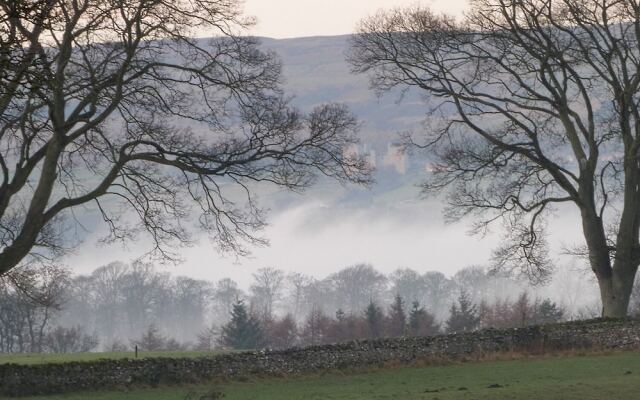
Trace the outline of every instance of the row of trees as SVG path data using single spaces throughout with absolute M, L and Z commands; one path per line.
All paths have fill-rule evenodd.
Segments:
M 135 0 L 102 6 L 101 2 L 31 1 L 3 1 L 0 10 L 0 277 L 24 265 L 49 262 L 74 247 L 64 220 L 75 223 L 74 210 L 94 203 L 109 232 L 108 240 L 125 241 L 146 230 L 155 256 L 176 259 L 172 249 L 189 241 L 189 221 L 195 220 L 223 250 L 246 253 L 245 243 L 265 243 L 255 233 L 265 222 L 254 200 L 252 183 L 263 182 L 294 190 L 310 186 L 317 174 L 359 184 L 370 183 L 370 166 L 347 149 L 357 142 L 357 121 L 343 105 L 323 105 L 306 115 L 291 107 L 281 87 L 281 65 L 272 54 L 261 50 L 256 39 L 242 35 L 252 20 L 243 16 L 240 1 Z M 422 7 L 390 10 L 364 20 L 353 37 L 349 59 L 355 72 L 369 74 L 373 87 L 380 92 L 415 89 L 440 103 L 425 106 L 431 112 L 426 137 L 405 137 L 408 148 L 429 149 L 436 158 L 423 186 L 429 194 L 447 189 L 451 219 L 478 215 L 476 231 L 482 232 L 495 220 L 505 223 L 505 238 L 494 254 L 494 268 L 523 273 L 537 282 L 545 281 L 553 270 L 545 233 L 545 218 L 560 204 L 577 210 L 584 239 L 574 253 L 587 259 L 599 286 L 604 317 L 626 317 L 640 258 L 640 6 L 637 0 L 475 0 L 463 19 L 436 14 Z M 201 31 L 215 36 L 208 44 L 192 38 Z M 237 190 L 245 194 L 242 208 L 231 196 Z M 191 207 L 201 212 L 199 218 L 191 218 Z
M 384 337 L 429 336 L 444 333 L 454 333 L 469 332 L 482 328 L 501 328 L 518 327 L 534 324 L 552 323 L 561 321 L 564 316 L 564 310 L 549 299 L 531 301 L 527 292 L 522 292 L 514 302 L 504 300 L 489 304 L 485 302 L 474 304 L 466 292 L 462 292 L 455 302 L 451 304 L 449 317 L 441 324 L 436 321 L 435 317 L 415 300 L 409 308 L 400 295 L 396 295 L 393 301 L 386 309 L 371 301 L 363 311 L 357 314 L 347 314 L 340 308 L 332 318 L 316 307 L 298 325 L 292 315 L 288 314 L 281 318 L 264 320 L 250 312 L 244 302 L 240 301 L 234 304 L 230 321 L 221 328 L 218 345 L 236 349 L 248 349 L 265 347 L 274 348 L 288 348 L 296 345 L 307 346 L 341 342 L 358 339 L 375 339 Z M 200 345 L 209 341 L 199 340 Z M 208 337 L 202 334 L 200 338 Z
M 63 306 L 64 300 L 64 294 L 70 282 L 69 276 L 65 270 L 54 268 L 35 269 L 28 268 L 20 270 L 20 275 L 13 275 L 13 279 L 0 278 L 0 352 L 41 352 L 48 348 L 48 335 L 52 322 Z
M 266 321 L 280 315 L 289 314 L 298 323 L 315 309 L 331 315 L 341 309 L 347 314 L 358 314 L 372 300 L 380 304 L 388 304 L 397 292 L 410 302 L 417 301 L 428 306 L 439 321 L 446 317 L 450 301 L 462 287 L 472 291 L 476 297 L 488 296 L 494 290 L 493 286 L 504 287 L 509 285 L 515 294 L 520 286 L 517 282 L 490 277 L 480 268 L 468 268 L 450 279 L 435 271 L 421 274 L 409 269 L 400 269 L 387 277 L 368 265 L 358 265 L 346 268 L 323 279 L 318 279 L 298 273 L 287 274 L 274 268 L 262 268 L 253 275 L 253 281 L 245 291 L 232 279 L 221 279 L 215 283 L 183 277 L 176 277 L 143 263 L 111 263 L 87 275 L 74 278 L 66 290 L 64 307 L 57 321 L 64 326 L 85 325 L 89 331 L 97 331 L 104 343 L 123 341 L 140 336 L 151 324 L 180 341 L 194 341 L 196 333 L 213 323 L 220 325 L 228 319 L 234 304 L 238 299 L 244 299 L 251 312 Z
M 103 343 L 125 341 L 140 336 L 151 324 L 159 327 L 163 332 L 179 341 L 196 341 L 196 334 L 213 324 L 219 326 L 227 321 L 233 310 L 233 306 L 239 299 L 244 300 L 249 312 L 263 321 L 273 321 L 279 316 L 289 315 L 294 322 L 300 323 L 311 314 L 320 313 L 333 316 L 340 310 L 346 315 L 358 315 L 372 302 L 382 305 L 390 304 L 397 293 L 409 304 L 416 302 L 426 306 L 437 322 L 442 322 L 449 316 L 451 303 L 461 291 L 466 291 L 474 302 L 493 302 L 499 293 L 502 298 L 516 297 L 526 286 L 521 282 L 488 274 L 482 267 L 472 267 L 463 269 L 450 278 L 439 272 L 427 272 L 422 274 L 410 269 L 400 269 L 388 275 L 384 275 L 371 266 L 364 264 L 347 267 L 322 279 L 295 273 L 288 274 L 275 268 L 263 268 L 254 273 L 252 282 L 245 291 L 230 278 L 212 282 L 172 276 L 145 263 L 113 263 L 95 270 L 92 274 L 73 279 L 69 287 L 65 309 L 60 315 L 59 323 L 65 326 L 74 326 L 82 323 L 89 331 L 98 331 Z
M 410 269 L 399 269 L 386 276 L 368 265 L 352 266 L 320 279 L 270 268 L 258 270 L 246 291 L 230 278 L 213 282 L 173 276 L 145 263 L 126 264 L 117 262 L 99 268 L 90 274 L 72 277 L 62 269 L 42 269 L 23 270 L 22 280 L 0 280 L 0 352 L 78 351 L 93 348 L 108 350 L 127 350 L 137 343 L 142 348 L 212 348 L 220 345 L 221 329 L 237 311 L 237 302 L 241 300 L 247 316 L 258 321 L 266 345 L 279 348 L 292 343 L 312 344 L 366 337 L 397 336 L 404 334 L 427 335 L 437 332 L 467 331 L 479 328 L 520 326 L 566 319 L 593 317 L 598 314 L 598 305 L 578 314 L 575 304 L 565 302 L 556 289 L 529 287 L 518 281 L 490 274 L 480 267 L 465 268 L 449 278 L 437 272 L 419 273 Z M 640 306 L 640 291 L 636 289 L 632 304 L 633 311 Z M 572 291 L 577 291 L 572 297 L 584 298 L 584 288 L 577 286 Z
M 408 314 L 403 299 L 397 295 L 386 313 L 377 303 L 372 302 L 359 314 L 347 314 L 340 308 L 333 317 L 328 315 L 319 308 L 315 308 L 298 324 L 290 313 L 281 318 L 264 320 L 250 312 L 244 302 L 240 301 L 234 305 L 230 321 L 222 327 L 218 344 L 224 347 L 239 349 L 248 349 L 265 347 L 276 348 L 286 348 L 298 345 L 302 346 L 335 343 L 358 339 L 390 337 L 435 335 L 441 331 L 433 316 L 420 306 L 418 302 L 414 302 Z
M 214 293 L 222 294 L 209 282 L 183 277 L 174 277 L 167 273 L 160 271 L 150 264 L 136 262 L 131 264 L 112 263 L 96 270 L 90 275 L 76 277 L 68 288 L 65 306 L 57 322 L 66 326 L 73 326 L 81 324 L 88 330 L 97 332 L 103 343 L 126 342 L 131 338 L 139 337 L 151 325 L 157 326 L 180 341 L 188 341 L 205 326 L 214 305 L 212 303 Z

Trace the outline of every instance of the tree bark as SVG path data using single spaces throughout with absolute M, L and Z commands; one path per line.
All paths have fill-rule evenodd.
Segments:
M 598 281 L 602 302 L 602 316 L 608 318 L 623 318 L 627 316 L 628 308 L 633 287 L 635 272 L 638 267 L 630 266 L 626 268 L 615 268 L 610 277 L 598 277 Z
M 638 207 L 639 191 L 638 187 L 640 179 L 638 162 L 634 150 L 633 154 L 625 154 L 625 186 L 623 208 L 619 224 L 615 246 L 615 255 L 611 261 L 613 265 L 610 273 L 602 276 L 596 272 L 600 288 L 603 307 L 603 317 L 621 318 L 627 316 L 628 309 L 638 267 L 640 216 L 640 211 Z
M 616 249 L 615 258 L 612 259 L 606 236 L 602 219 L 593 211 L 595 207 L 587 207 L 582 209 L 582 216 L 583 230 L 589 252 L 590 265 L 597 278 L 602 302 L 602 317 L 613 318 L 622 318 L 627 316 L 628 308 L 638 266 L 634 250 L 635 236 L 624 231 L 619 233 Z
M 0 276 L 4 275 L 19 264 L 27 256 L 34 246 L 37 239 L 43 227 L 47 222 L 44 217 L 44 213 L 52 194 L 54 185 L 57 178 L 57 166 L 59 157 L 63 149 L 61 139 L 54 137 L 48 142 L 47 151 L 42 166 L 42 171 L 39 178 L 25 217 L 25 221 L 20 232 L 11 243 L 0 251 Z

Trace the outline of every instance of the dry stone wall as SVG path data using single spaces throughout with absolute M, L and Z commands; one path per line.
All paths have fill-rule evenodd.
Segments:
M 487 330 L 471 333 L 426 337 L 356 341 L 342 344 L 318 346 L 277 351 L 261 351 L 237 353 L 190 359 L 171 359 L 167 358 L 110 360 L 37 365 L 0 364 L 0 395 L 17 396 L 59 393 L 121 387 L 200 382 L 213 379 L 231 379 L 248 376 L 283 375 L 300 374 L 339 369 L 364 367 L 392 362 L 408 363 L 419 359 L 442 358 L 458 359 L 484 353 L 511 351 L 524 351 L 539 352 L 580 348 L 617 349 L 640 349 L 640 320 L 599 320 L 502 330 Z

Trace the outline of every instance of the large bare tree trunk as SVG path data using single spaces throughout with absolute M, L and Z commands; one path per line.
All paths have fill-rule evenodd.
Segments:
M 580 210 L 590 265 L 600 285 L 604 317 L 622 317 L 626 315 L 640 255 L 640 81 L 634 73 L 640 69 L 640 5 L 639 1 L 562 0 L 554 1 L 476 0 L 463 20 L 437 14 L 426 8 L 412 7 L 383 12 L 362 21 L 357 34 L 352 37 L 349 58 L 355 72 L 369 74 L 371 85 L 382 93 L 400 88 L 415 88 L 431 96 L 444 99 L 456 108 L 443 127 L 430 127 L 423 137 L 407 136 L 406 146 L 434 150 L 434 167 L 423 185 L 423 191 L 438 192 L 448 187 L 449 216 L 457 219 L 487 211 L 488 216 L 479 220 L 480 227 L 502 218 L 511 230 L 495 254 L 496 266 L 522 270 L 538 281 L 551 270 L 541 233 L 545 227 L 542 217 L 557 204 L 573 202 Z M 441 118 L 440 109 L 433 107 L 432 117 Z
M 602 316 L 610 318 L 622 318 L 627 316 L 628 308 L 633 287 L 636 267 L 632 266 L 625 268 L 614 268 L 613 273 L 608 277 L 598 277 L 598 282 L 600 290 L 602 302 Z
M 612 262 L 610 250 L 608 245 L 603 222 L 595 211 L 595 207 L 592 203 L 590 207 L 585 207 L 581 210 L 583 230 L 589 254 L 590 265 L 597 278 L 602 302 L 602 316 L 610 318 L 621 318 L 626 317 L 636 270 L 632 258 L 624 256 L 625 251 L 621 251 L 616 254 L 617 258 Z M 621 247 L 627 248 L 631 239 L 620 236 L 618 242 Z M 590 193 L 589 196 L 584 196 L 587 201 L 593 197 Z
M 640 211 L 638 207 L 639 195 L 638 187 L 639 183 L 638 164 L 635 155 L 625 158 L 625 187 L 623 207 L 618 229 L 613 260 L 609 262 L 614 265 L 607 274 L 601 274 L 596 271 L 600 288 L 603 307 L 603 317 L 626 317 L 638 267 L 638 254 Z M 606 245 L 602 247 L 609 253 L 609 249 Z

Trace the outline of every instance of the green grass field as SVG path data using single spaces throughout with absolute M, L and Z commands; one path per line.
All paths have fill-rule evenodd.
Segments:
M 81 362 L 94 361 L 102 359 L 121 359 L 128 358 L 133 359 L 135 356 L 134 352 L 113 352 L 109 353 L 79 353 L 57 354 L 4 354 L 0 355 L 0 364 L 6 364 L 11 363 L 27 365 L 50 363 Z M 165 351 L 161 352 L 139 352 L 139 358 L 157 358 L 161 357 L 178 358 L 189 358 L 209 356 L 222 353 L 221 351 L 215 352 L 191 351 L 182 351 L 170 352 Z
M 179 387 L 165 387 L 125 391 L 74 394 L 57 396 L 25 398 L 33 400 L 79 400 L 83 399 L 104 400 L 179 400 L 188 399 L 197 400 L 210 391 L 223 393 L 225 400 L 322 400 L 326 399 L 339 400 L 410 400 L 419 399 L 442 400 L 466 399 L 489 400 L 499 399 L 526 400 L 598 400 L 635 399 L 640 398 L 640 353 L 629 352 L 609 355 L 573 357 L 554 357 L 504 361 L 477 362 L 442 366 L 395 368 L 356 373 L 332 373 L 315 376 L 292 378 L 257 379 L 248 381 Z

